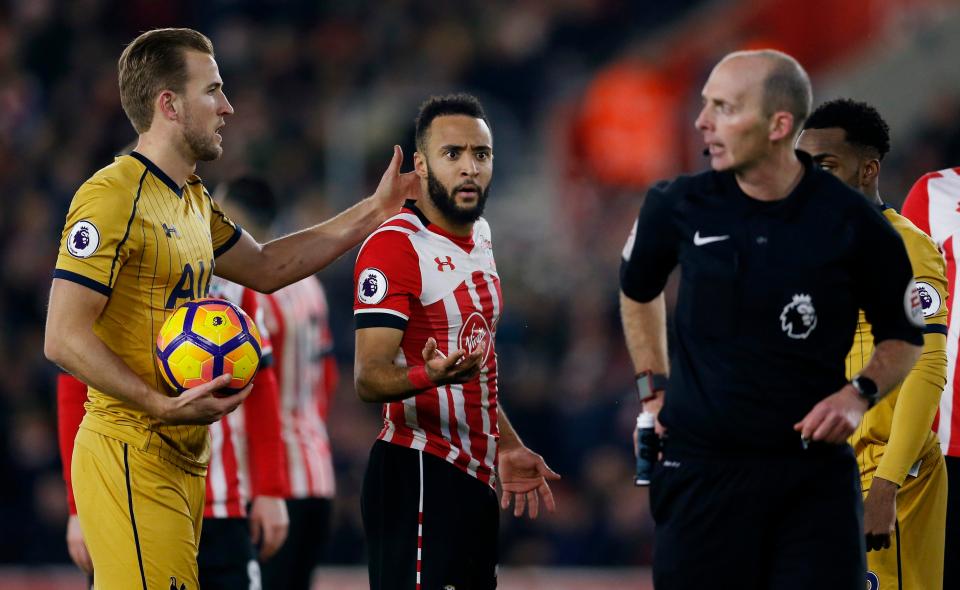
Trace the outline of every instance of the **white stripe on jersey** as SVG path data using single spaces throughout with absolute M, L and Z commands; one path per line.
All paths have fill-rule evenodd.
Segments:
M 484 433 L 488 433 L 492 432 L 489 415 L 490 403 L 490 395 L 488 383 L 488 368 L 484 367 L 480 376 L 481 398 L 481 407 Z M 493 311 L 493 317 L 500 318 L 500 304 L 495 284 L 490 275 L 484 272 L 484 278 L 491 296 Z M 492 470 L 496 459 L 497 446 L 492 440 L 488 446 L 484 463 Z M 491 325 L 491 338 L 495 338 L 497 324 Z
M 249 458 L 247 446 L 247 437 L 245 427 L 245 415 L 241 408 L 226 416 L 230 427 L 230 437 L 233 447 L 237 465 L 238 497 L 241 513 L 245 512 L 246 505 L 251 498 L 252 489 L 249 474 Z
M 221 459 L 211 461 L 208 470 L 208 483 L 212 492 L 213 500 L 211 506 L 214 518 L 225 518 L 229 515 L 224 501 L 228 491 L 224 463 L 222 459 L 223 453 L 224 436 L 222 424 L 218 421 L 209 426 L 209 431 L 211 438 L 211 457 L 216 457 Z
M 947 360 L 946 383 L 939 403 L 940 415 L 937 433 L 941 443 L 942 450 L 946 453 L 952 441 L 952 423 L 954 399 L 954 378 L 957 368 L 958 341 L 960 341 L 960 330 L 954 326 L 960 322 L 960 294 L 955 285 L 948 285 L 951 291 L 950 303 L 951 307 L 950 313 L 951 323 L 948 328 L 946 352 Z
M 927 183 L 928 205 L 928 221 L 930 229 L 930 234 L 937 243 L 942 245 L 948 236 L 960 231 L 960 214 L 957 210 L 957 203 L 960 199 L 960 175 L 953 168 L 937 171 L 942 177 L 930 178 Z

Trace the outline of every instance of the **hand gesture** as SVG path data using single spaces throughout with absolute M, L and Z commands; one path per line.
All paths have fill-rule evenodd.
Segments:
M 512 498 L 514 502 L 514 517 L 521 517 L 526 507 L 531 520 L 538 517 L 541 497 L 548 512 L 554 512 L 556 507 L 552 492 L 546 480 L 559 480 L 561 476 L 550 469 L 540 455 L 523 446 L 513 449 L 500 451 L 498 457 L 498 474 L 502 490 L 501 508 L 505 510 L 509 508 Z
M 87 549 L 83 535 L 77 515 L 70 515 L 68 520 L 66 534 L 66 540 L 69 554 L 73 562 L 88 575 L 93 574 L 93 566 L 91 558 Z
M 404 174 L 400 172 L 403 161 L 403 153 L 401 148 L 395 144 L 393 156 L 373 195 L 373 199 L 378 202 L 379 208 L 383 211 L 385 216 L 393 215 L 398 211 L 406 199 L 417 199 L 420 195 L 421 190 L 419 178 L 413 170 Z
M 803 439 L 843 445 L 859 424 L 868 407 L 867 401 L 862 398 L 852 386 L 848 385 L 837 392 L 821 400 L 801 421 L 794 425 L 794 430 L 800 432 Z
M 249 384 L 237 394 L 224 397 L 216 395 L 217 391 L 227 386 L 231 380 L 231 376 L 228 372 L 207 383 L 187 390 L 177 397 L 163 397 L 163 405 L 160 411 L 154 415 L 166 424 L 211 424 L 235 410 L 250 393 L 253 383 Z
M 422 352 L 428 378 L 435 384 L 466 383 L 477 377 L 481 369 L 481 361 L 485 352 L 481 347 L 469 353 L 461 348 L 448 356 L 439 351 L 435 338 L 429 337 Z
M 899 488 L 895 483 L 878 477 L 874 477 L 871 484 L 871 488 L 864 501 L 864 525 L 867 551 L 885 549 L 891 547 L 891 535 L 895 532 L 896 514 L 896 495 Z
M 287 537 L 289 526 L 289 519 L 286 504 L 283 498 L 276 497 L 258 496 L 252 501 L 249 517 L 251 539 L 254 545 L 260 545 L 259 558 L 262 562 L 274 555 L 280 548 Z

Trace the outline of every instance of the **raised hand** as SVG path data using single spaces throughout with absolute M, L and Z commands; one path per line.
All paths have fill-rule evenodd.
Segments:
M 447 356 L 440 351 L 434 338 L 429 337 L 422 352 L 427 375 L 434 384 L 465 383 L 477 377 L 481 369 L 481 362 L 485 352 L 481 347 L 469 353 L 461 348 Z
M 401 148 L 395 144 L 393 156 L 378 185 L 373 195 L 373 199 L 377 201 L 380 209 L 388 216 L 395 214 L 400 208 L 404 201 L 408 199 L 418 199 L 421 191 L 420 179 L 413 170 L 404 174 L 400 172 L 403 161 L 403 153 Z

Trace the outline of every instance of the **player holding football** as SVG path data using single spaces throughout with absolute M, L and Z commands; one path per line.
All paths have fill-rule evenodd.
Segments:
M 120 101 L 139 136 L 135 151 L 102 169 L 80 187 L 67 214 L 51 290 L 45 342 L 45 356 L 89 384 L 87 411 L 74 446 L 72 474 L 79 518 L 94 567 L 97 587 L 158 587 L 197 588 L 197 550 L 203 510 L 204 478 L 210 451 L 206 425 L 234 410 L 251 391 L 221 398 L 213 394 L 228 382 L 229 374 L 175 397 L 168 394 L 154 364 L 153 347 L 159 327 L 178 304 L 205 295 L 215 261 L 217 275 L 259 291 L 272 291 L 314 273 L 363 239 L 399 207 L 404 197 L 419 194 L 415 174 L 399 175 L 402 155 L 398 148 L 375 193 L 327 222 L 261 245 L 227 218 L 212 201 L 194 172 L 198 161 L 216 160 L 222 152 L 220 131 L 233 110 L 225 96 L 210 40 L 191 29 L 158 29 L 141 34 L 124 51 L 119 60 Z
M 421 107 L 416 123 L 415 169 L 429 198 L 406 203 L 402 211 L 383 224 L 362 246 L 355 266 L 356 388 L 363 401 L 383 404 L 384 426 L 372 449 L 363 485 L 362 512 L 368 544 L 370 583 L 373 590 L 424 588 L 488 589 L 496 586 L 498 515 L 494 482 L 498 475 L 503 492 L 501 504 L 505 509 L 514 498 L 514 516 L 521 516 L 527 506 L 531 517 L 537 517 L 541 500 L 551 512 L 556 507 L 547 480 L 559 478 L 539 456 L 525 447 L 498 405 L 496 330 L 503 306 L 488 224 L 482 217 L 493 169 L 493 142 L 487 119 L 477 98 L 462 94 L 428 99 Z
M 955 308 L 960 294 L 960 275 L 957 271 L 958 246 L 960 242 L 960 166 L 926 173 L 914 183 L 904 203 L 902 213 L 922 230 L 928 233 L 937 245 L 945 258 L 951 303 L 948 307 L 947 366 L 946 385 L 941 399 L 935 427 L 944 454 L 948 477 L 948 490 L 945 551 L 945 556 L 956 556 L 960 550 L 960 371 L 958 367 L 958 351 L 960 347 L 960 324 Z M 960 561 L 947 558 L 944 564 L 944 588 L 960 588 Z
M 289 534 L 277 553 L 262 563 L 263 586 L 268 589 L 309 590 L 312 571 L 321 560 L 330 530 L 335 484 L 333 461 L 327 430 L 327 414 L 338 379 L 338 369 L 334 356 L 325 291 L 316 276 L 309 276 L 268 295 L 261 295 L 260 309 L 273 346 L 273 358 L 279 385 L 282 444 L 285 461 L 284 483 L 288 498 L 286 504 L 290 519 Z M 227 214 L 257 238 L 268 236 L 279 207 L 276 196 L 267 182 L 255 177 L 245 176 L 217 187 L 214 195 Z
M 942 588 L 947 490 L 947 476 L 942 453 L 931 427 L 946 378 L 947 295 L 944 261 L 934 242 L 911 222 L 881 201 L 878 186 L 880 164 L 889 149 L 888 125 L 870 104 L 848 100 L 835 100 L 819 106 L 807 120 L 796 147 L 812 155 L 814 163 L 861 192 L 879 208 L 903 239 L 914 273 L 926 324 L 922 355 L 901 385 L 867 412 L 850 440 L 858 459 L 864 496 L 864 510 L 869 588 L 920 588 L 934 590 Z M 847 377 L 851 379 L 864 368 L 874 349 L 871 327 L 861 310 L 852 349 L 847 358 Z

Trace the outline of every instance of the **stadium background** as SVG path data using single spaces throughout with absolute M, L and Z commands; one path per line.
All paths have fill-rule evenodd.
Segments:
M 816 102 L 845 95 L 873 102 L 892 124 L 893 148 L 881 174 L 881 194 L 898 206 L 913 180 L 923 172 L 960 162 L 960 5 L 948 0 L 539 0 L 434 2 L 423 0 L 328 2 L 213 0 L 205 2 L 13 0 L 0 4 L 0 460 L 0 588 L 81 588 L 83 580 L 69 564 L 63 537 L 67 514 L 56 444 L 54 370 L 42 355 L 43 322 L 50 277 L 66 207 L 78 184 L 136 138 L 119 105 L 115 64 L 123 45 L 141 31 L 160 26 L 191 26 L 213 38 L 227 94 L 236 110 L 224 131 L 225 157 L 198 170 L 209 187 L 240 173 L 259 173 L 271 181 L 284 201 L 283 229 L 320 220 L 372 190 L 396 142 L 404 146 L 409 170 L 415 109 L 427 95 L 467 89 L 481 97 L 493 122 L 497 171 L 487 215 L 492 224 L 507 304 L 497 340 L 502 369 L 502 401 L 523 439 L 565 477 L 554 487 L 560 510 L 535 522 L 503 517 L 501 588 L 648 587 L 652 529 L 645 492 L 631 486 L 630 432 L 637 407 L 616 308 L 618 255 L 646 188 L 655 179 L 704 167 L 693 123 L 702 82 L 717 59 L 730 50 L 768 45 L 797 56 L 813 75 Z M 364 587 L 364 553 L 358 495 L 367 453 L 379 427 L 379 409 L 359 402 L 352 390 L 351 253 L 320 275 L 329 293 L 343 381 L 332 408 L 331 429 L 338 479 L 335 525 L 328 560 L 333 568 L 317 582 L 325 588 Z

